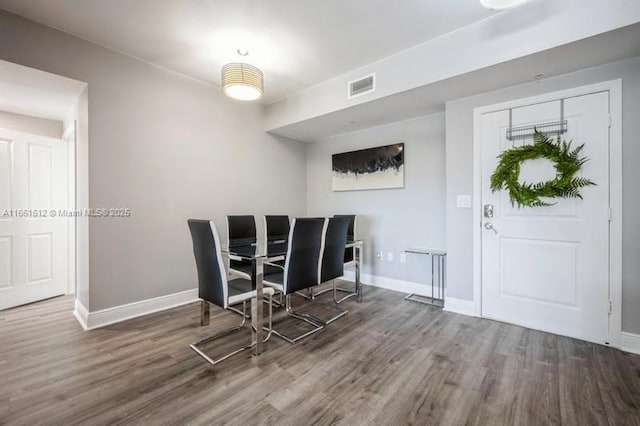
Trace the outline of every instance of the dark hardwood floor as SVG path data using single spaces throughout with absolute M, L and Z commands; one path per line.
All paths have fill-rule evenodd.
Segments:
M 213 307 L 210 326 L 199 327 L 199 304 L 193 304 L 84 333 L 72 315 L 72 298 L 63 297 L 0 312 L 0 424 L 102 425 L 107 424 L 233 424 L 456 425 L 463 424 L 496 425 L 560 424 L 573 425 L 640 425 L 640 357 L 602 346 L 488 320 L 465 317 L 401 299 L 403 294 L 367 287 L 363 304 L 350 301 L 343 304 L 351 312 L 313 337 L 292 346 L 274 336 L 267 345 L 268 351 L 257 358 L 245 352 L 212 368 L 187 347 L 189 343 L 239 321 L 239 316 Z M 248 341 L 249 333 L 232 336 L 208 349 L 214 354 L 228 345 Z M 297 324 L 287 320 L 280 325 L 288 329 Z

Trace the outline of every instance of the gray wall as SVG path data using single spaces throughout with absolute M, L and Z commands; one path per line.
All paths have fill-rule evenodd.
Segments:
M 5 128 L 48 137 L 59 138 L 62 136 L 62 123 L 63 122 L 25 115 L 2 111 L 0 111 L 0 128 Z
M 456 208 L 456 194 L 473 194 L 473 108 L 594 83 L 621 78 L 623 86 L 623 300 L 623 330 L 640 334 L 640 263 L 638 259 L 640 252 L 640 192 L 637 187 L 640 176 L 640 170 L 636 165 L 640 160 L 640 146 L 638 139 L 640 132 L 640 57 L 631 59 L 568 74 L 534 83 L 508 88 L 472 97 L 448 102 L 446 108 L 446 200 L 447 222 L 446 234 L 448 253 L 448 296 L 469 300 L 473 299 L 472 269 L 473 263 L 472 240 L 473 221 L 472 210 Z
M 0 59 L 88 82 L 89 202 L 90 207 L 129 207 L 134 212 L 132 218 L 92 218 L 89 222 L 89 310 L 93 311 L 195 288 L 195 269 L 186 221 L 188 217 L 214 218 L 220 231 L 224 231 L 224 216 L 228 213 L 263 213 L 275 211 L 298 215 L 305 212 L 305 167 L 305 149 L 300 143 L 271 136 L 264 132 L 264 111 L 258 104 L 234 102 L 223 97 L 219 89 L 156 67 L 0 10 Z
M 409 256 L 406 266 L 399 263 L 399 254 L 409 246 L 430 246 L 443 247 L 445 243 L 444 224 L 445 220 L 444 115 L 440 113 L 333 137 L 307 145 L 307 215 L 330 215 L 344 213 L 358 213 L 357 234 L 366 240 L 363 272 L 378 276 L 419 283 L 427 283 L 428 270 L 425 259 Z M 401 189 L 370 190 L 364 191 L 331 192 L 331 154 L 388 144 L 405 142 L 405 187 Z M 385 260 L 377 260 L 374 254 L 382 250 L 385 254 Z M 389 250 L 395 254 L 393 262 L 386 261 L 386 254 Z

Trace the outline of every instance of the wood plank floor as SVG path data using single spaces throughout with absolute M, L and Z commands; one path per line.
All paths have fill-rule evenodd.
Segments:
M 199 304 L 193 304 L 84 333 L 71 314 L 73 299 L 64 297 L 0 312 L 0 424 L 102 425 L 107 424 L 237 424 L 452 425 L 525 425 L 552 424 L 581 425 L 640 425 L 640 357 L 606 347 L 492 321 L 461 316 L 402 299 L 402 294 L 368 287 L 362 305 L 350 300 L 344 304 L 351 312 L 316 335 L 292 346 L 274 336 L 267 346 L 268 352 L 256 358 L 246 352 L 212 368 L 187 347 L 191 342 L 239 321 L 239 316 L 213 308 L 210 326 L 199 327 Z M 248 332 L 207 348 L 214 354 L 225 346 L 249 340 Z M 281 326 L 287 329 L 297 324 L 287 319 Z

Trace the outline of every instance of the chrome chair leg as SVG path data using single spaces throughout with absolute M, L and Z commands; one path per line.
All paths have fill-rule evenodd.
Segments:
M 310 314 L 292 311 L 294 313 L 305 317 L 316 323 L 327 325 L 346 315 L 348 311 L 326 303 L 314 302 L 317 304 L 338 313 L 334 316 L 326 320 Z M 311 296 L 305 299 L 315 301 L 316 296 L 332 291 L 334 295 L 334 300 L 336 304 L 340 303 L 348 298 L 352 297 L 356 294 L 351 294 L 342 298 L 338 302 L 336 294 L 336 281 L 332 279 L 332 287 L 315 292 L 313 287 L 309 289 Z M 296 294 L 301 295 L 297 291 Z
M 234 307 L 230 306 L 227 309 L 239 315 L 243 315 L 247 318 L 250 318 L 250 314 L 248 313 L 244 313 L 240 310 Z
M 273 297 L 270 293 L 268 302 L 269 306 L 269 323 L 268 332 L 267 336 L 263 339 L 263 342 L 267 342 L 270 338 L 272 334 L 273 330 L 273 320 L 272 322 L 273 314 Z
M 271 303 L 275 305 L 277 309 L 284 306 L 283 295 L 283 293 L 279 291 L 277 291 L 278 296 L 279 300 L 273 300 L 273 298 Z
M 346 289 L 338 287 L 337 286 L 334 279 L 333 288 L 333 295 L 334 301 L 337 305 L 348 299 L 352 297 L 358 296 L 358 292 L 357 288 L 353 291 Z M 346 293 L 348 294 L 342 297 L 343 298 L 338 299 L 337 295 L 337 291 Z
M 324 329 L 324 326 L 317 323 L 312 320 L 309 315 L 298 313 L 293 310 L 291 300 L 291 295 L 285 295 L 285 308 L 288 316 L 301 320 L 311 325 L 313 329 L 301 335 L 293 337 L 287 335 L 280 331 L 276 330 L 272 328 L 272 332 L 276 335 L 289 343 L 294 344 L 299 341 L 311 335 Z
M 240 325 L 223 330 L 189 345 L 192 350 L 194 351 L 206 361 L 212 365 L 215 365 L 239 353 L 252 348 L 256 345 L 254 341 L 250 345 L 244 346 L 229 353 L 219 358 L 214 360 L 201 350 L 198 346 L 205 344 L 223 336 L 230 334 L 241 329 L 245 326 L 247 318 L 249 317 L 246 312 L 246 299 L 244 302 L 243 300 L 242 321 Z M 271 302 L 272 296 L 269 294 L 269 332 L 263 342 L 268 341 L 271 336 L 272 330 L 272 306 Z M 207 324 L 209 317 L 209 306 L 208 302 L 203 302 L 206 303 L 206 308 L 202 305 L 201 312 L 204 319 L 204 314 L 206 311 Z
M 201 321 L 200 319 L 201 326 L 205 326 L 209 324 L 210 320 L 210 306 L 208 301 L 202 300 L 201 303 Z
M 190 344 L 190 348 L 193 350 L 204 359 L 211 364 L 215 365 L 245 350 L 253 348 L 255 346 L 253 343 L 233 351 L 217 359 L 213 360 L 201 350 L 198 346 L 209 342 L 223 336 L 234 332 L 242 329 L 242 326 L 237 326 L 222 331 L 192 344 Z
M 333 292 L 333 298 L 335 303 L 339 304 L 348 299 L 354 297 L 358 295 L 357 289 L 353 291 L 348 289 L 342 288 L 337 286 L 336 281 L 337 280 L 333 280 L 331 287 L 325 288 L 319 291 L 315 292 L 315 296 L 319 296 L 329 292 Z M 346 293 L 348 294 L 338 299 L 337 293 L 340 292 Z
M 338 314 L 328 319 L 323 319 L 311 314 L 299 312 L 295 312 L 296 314 L 304 316 L 314 322 L 322 324 L 327 325 L 346 315 L 350 311 L 342 309 L 337 306 L 325 303 L 318 302 L 314 302 L 315 304 L 336 312 Z M 334 301 L 335 299 L 335 289 L 334 291 Z M 334 290 L 335 288 L 335 280 L 334 282 Z
M 331 286 L 315 292 L 315 296 L 319 296 L 328 292 L 333 291 L 333 290 L 335 286 L 335 280 L 331 280 L 332 284 Z
M 294 293 L 297 294 L 297 295 L 307 300 L 312 300 L 319 294 L 315 294 L 314 291 L 313 287 L 307 289 L 307 294 L 305 295 L 302 291 L 298 291 Z
M 264 303 L 274 304 L 278 308 L 282 306 L 283 306 L 282 297 L 282 293 L 278 293 L 280 297 L 280 301 L 276 300 L 272 300 L 274 299 L 270 296 L 269 295 L 269 300 L 263 300 Z M 242 311 L 230 305 L 227 309 L 239 315 L 243 315 Z M 248 312 L 245 314 L 247 318 L 251 318 L 251 314 L 252 313 Z

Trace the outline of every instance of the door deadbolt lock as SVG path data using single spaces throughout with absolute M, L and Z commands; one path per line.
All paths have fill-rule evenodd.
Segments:
M 493 205 L 491 204 L 485 204 L 483 210 L 485 219 L 486 218 L 493 218 Z

